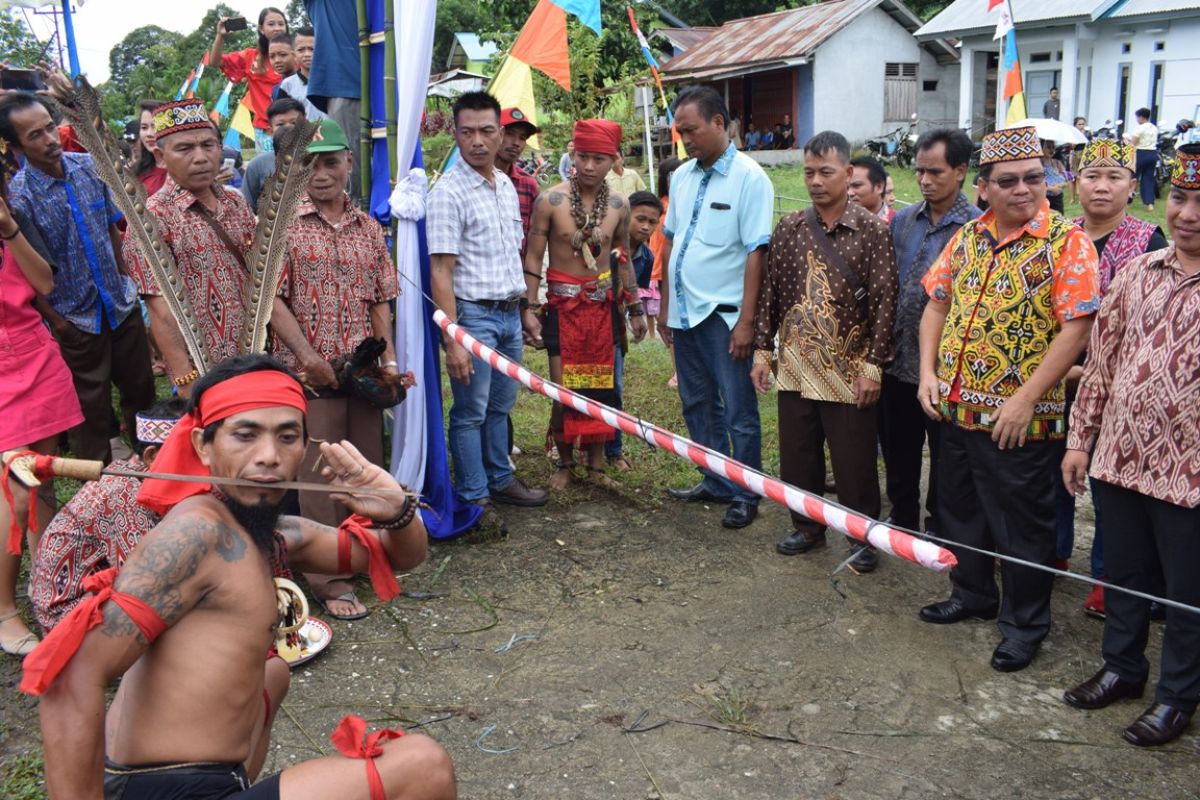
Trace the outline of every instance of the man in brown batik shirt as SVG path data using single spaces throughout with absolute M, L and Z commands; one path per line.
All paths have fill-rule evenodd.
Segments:
M 805 180 L 814 208 L 784 217 L 773 234 L 756 320 L 755 363 L 750 376 L 761 393 L 768 390 L 776 333 L 779 337 L 777 368 L 781 478 L 804 490 L 821 495 L 825 485 L 824 443 L 828 441 L 839 502 L 875 519 L 882 510 L 877 467 L 877 431 L 875 403 L 879 400 L 883 366 L 892 358 L 892 328 L 898 290 L 894 254 L 887 225 L 848 198 L 848 183 L 852 173 L 847 140 L 839 133 L 828 131 L 816 135 L 805 146 Z M 775 547 L 783 555 L 803 554 L 826 543 L 824 527 L 793 512 L 793 532 Z M 858 546 L 858 555 L 851 563 L 859 571 L 874 570 L 878 558 L 870 546 Z

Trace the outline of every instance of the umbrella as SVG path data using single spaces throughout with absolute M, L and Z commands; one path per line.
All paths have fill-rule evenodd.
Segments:
M 1056 119 L 1042 118 L 1027 118 L 1006 127 L 1010 128 L 1021 127 L 1034 127 L 1040 139 L 1061 144 L 1067 143 L 1072 144 L 1086 144 L 1088 140 L 1083 132 L 1071 125 Z

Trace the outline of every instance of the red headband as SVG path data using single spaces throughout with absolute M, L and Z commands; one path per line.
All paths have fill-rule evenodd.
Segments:
M 154 460 L 155 471 L 175 474 L 208 475 L 210 470 L 201 462 L 190 437 L 193 430 L 206 427 L 241 412 L 265 408 L 283 406 L 295 408 L 306 415 L 307 403 L 301 384 L 287 374 L 276 370 L 259 370 L 236 376 L 209 387 L 204 393 L 197 409 L 179 420 Z M 184 498 L 210 491 L 211 485 L 201 483 L 187 483 L 157 479 L 144 480 L 138 495 L 138 503 L 163 515 Z
M 574 126 L 573 139 L 576 152 L 582 152 L 595 153 L 617 157 L 622 136 L 622 130 L 620 125 L 612 121 L 601 119 L 578 120 Z

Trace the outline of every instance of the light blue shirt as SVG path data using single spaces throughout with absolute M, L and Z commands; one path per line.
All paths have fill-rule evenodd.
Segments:
M 670 185 L 670 200 L 663 232 L 673 243 L 668 271 L 670 290 L 668 323 L 671 328 L 686 329 L 699 325 L 720 305 L 732 306 L 738 310 L 718 312 L 731 329 L 737 321 L 743 301 L 744 275 L 748 254 L 768 244 L 773 226 L 774 191 L 772 183 L 760 166 L 750 157 L 740 152 L 731 144 L 710 169 L 701 168 L 696 159 L 691 159 L 673 173 Z

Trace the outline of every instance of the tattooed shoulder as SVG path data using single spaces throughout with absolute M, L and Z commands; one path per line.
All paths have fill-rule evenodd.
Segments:
M 609 203 L 610 208 L 615 210 L 623 208 L 625 205 L 624 199 L 618 195 L 610 196 Z
M 220 519 L 201 514 L 183 514 L 166 518 L 144 538 L 140 546 L 123 566 L 114 587 L 117 591 L 136 597 L 148 605 L 170 627 L 190 609 L 189 599 L 196 596 L 196 590 L 186 584 L 197 575 L 209 551 L 215 551 L 226 563 L 241 560 L 246 553 L 246 543 L 240 535 Z M 106 605 L 102 633 L 113 638 L 136 634 L 142 644 L 147 642 L 130 619 L 114 602 Z
M 561 206 L 565 199 L 565 195 L 561 192 L 555 191 L 551 191 L 541 195 L 546 197 L 550 205 L 556 207 Z

